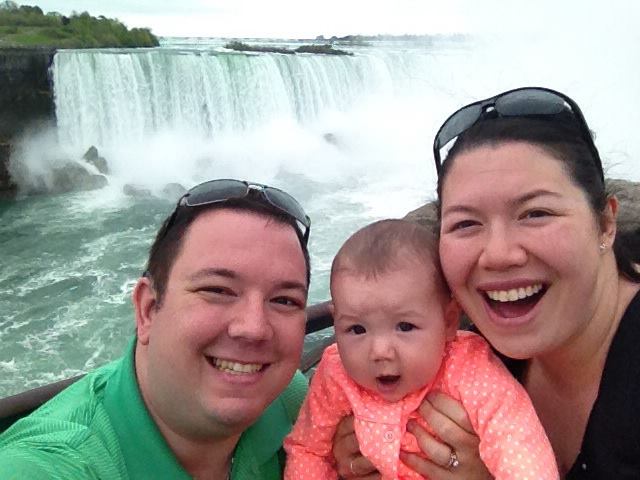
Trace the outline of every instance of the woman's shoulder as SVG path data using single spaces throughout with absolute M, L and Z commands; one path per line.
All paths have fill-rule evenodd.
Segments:
M 581 471 L 578 465 L 589 465 L 593 475 L 598 478 L 608 475 L 614 478 L 639 478 L 640 472 L 640 417 L 636 414 L 640 406 L 640 313 L 640 293 L 636 293 L 634 297 L 628 305 L 609 348 L 596 401 L 590 414 L 582 445 L 582 451 L 578 462 L 567 478 L 577 478 Z

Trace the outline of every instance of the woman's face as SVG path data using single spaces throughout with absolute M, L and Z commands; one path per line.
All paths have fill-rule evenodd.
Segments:
M 498 350 L 512 358 L 527 358 L 554 351 L 584 332 L 595 312 L 599 294 L 605 285 L 602 252 L 599 246 L 604 239 L 585 195 L 570 179 L 564 170 L 561 162 L 539 147 L 525 142 L 506 142 L 496 145 L 478 147 L 459 154 L 446 177 L 442 192 L 442 217 L 440 251 L 444 273 L 455 297 L 479 329 Z

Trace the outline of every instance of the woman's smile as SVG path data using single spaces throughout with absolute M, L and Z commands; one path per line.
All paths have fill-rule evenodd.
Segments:
M 513 319 L 526 317 L 535 307 L 542 298 L 548 289 L 540 283 L 535 284 L 522 287 L 507 289 L 499 289 L 489 290 L 482 292 L 488 307 L 496 316 L 511 320 Z

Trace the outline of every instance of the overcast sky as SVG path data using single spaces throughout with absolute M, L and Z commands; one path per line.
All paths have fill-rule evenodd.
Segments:
M 317 2 L 297 0 L 117 0 L 35 0 L 16 3 L 40 6 L 45 12 L 54 11 L 64 14 L 86 11 L 95 16 L 102 15 L 120 20 L 129 27 L 150 27 L 155 35 L 166 36 L 271 37 L 280 38 L 312 38 L 318 35 L 326 36 L 356 34 L 419 34 L 461 32 L 529 32 L 579 30 L 600 35 L 619 29 L 631 30 L 640 28 L 640 3 L 633 0 L 371 0 L 324 0 Z

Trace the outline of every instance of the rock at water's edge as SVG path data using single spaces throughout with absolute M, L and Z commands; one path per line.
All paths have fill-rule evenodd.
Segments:
M 0 50 L 0 192 L 10 192 L 16 188 L 9 176 L 8 169 L 11 146 L 17 136 L 31 125 L 54 121 L 55 113 L 52 88 L 48 71 L 55 53 L 55 49 L 45 48 L 10 48 Z
M 109 167 L 107 162 L 105 158 L 100 156 L 96 147 L 92 145 L 83 156 L 82 158 L 89 163 L 93 165 L 97 168 L 99 172 L 106 175 L 110 173 Z

